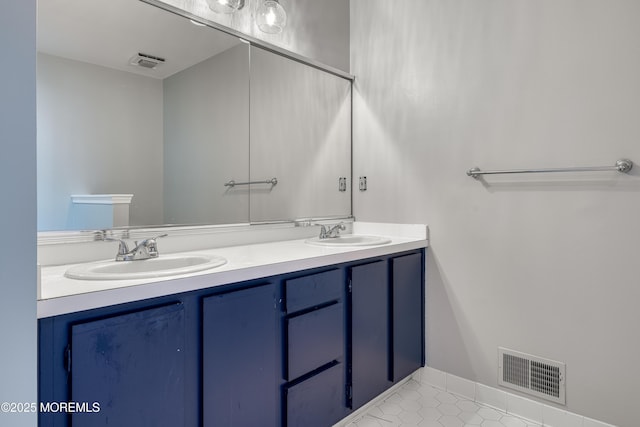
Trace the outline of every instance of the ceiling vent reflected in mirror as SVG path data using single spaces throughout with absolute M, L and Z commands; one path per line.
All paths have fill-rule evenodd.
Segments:
M 142 53 L 138 53 L 130 59 L 130 65 L 137 66 L 149 69 L 155 69 L 166 61 L 165 59 L 160 57 L 146 54 Z
M 234 13 L 238 10 L 243 9 L 245 1 L 243 0 L 206 0 L 209 7 L 213 12 L 225 14 L 230 14 Z

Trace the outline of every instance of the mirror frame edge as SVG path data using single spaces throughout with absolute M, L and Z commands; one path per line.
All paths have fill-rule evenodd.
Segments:
M 353 82 L 355 80 L 355 76 L 347 72 L 288 50 L 258 38 L 246 34 L 218 23 L 196 15 L 184 10 L 166 3 L 160 0 L 138 0 L 140 1 L 202 24 L 238 38 L 246 42 L 252 46 L 258 47 L 271 52 L 329 73 Z
M 103 241 L 105 237 L 123 239 L 141 239 L 146 238 L 153 234 L 164 233 L 174 236 L 182 236 L 225 233 L 237 231 L 246 231 L 253 230 L 257 227 L 284 228 L 305 227 L 313 225 L 331 224 L 337 221 L 350 223 L 355 222 L 355 217 L 351 215 L 343 216 L 293 219 L 273 221 L 210 225 L 168 225 L 129 227 L 97 230 L 67 230 L 38 232 L 37 241 L 37 246 L 77 243 L 86 243 L 98 241 Z

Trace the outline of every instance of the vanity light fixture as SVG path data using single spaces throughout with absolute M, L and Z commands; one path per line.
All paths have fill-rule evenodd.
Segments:
M 259 5 L 256 11 L 256 24 L 262 32 L 270 34 L 277 34 L 281 33 L 286 25 L 287 18 L 287 14 L 283 6 L 276 0 L 258 0 Z M 224 14 L 232 14 L 243 8 L 245 4 L 245 0 L 205 0 L 209 7 L 214 12 Z
M 260 0 L 261 3 L 256 12 L 256 23 L 259 29 L 263 32 L 271 34 L 276 34 L 281 33 L 286 25 L 287 17 L 285 9 L 279 4 L 278 0 Z
M 231 14 L 243 8 L 246 0 L 206 0 L 207 3 L 210 9 L 216 13 Z

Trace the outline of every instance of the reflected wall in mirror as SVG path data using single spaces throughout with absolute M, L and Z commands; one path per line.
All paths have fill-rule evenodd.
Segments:
M 278 178 L 278 186 L 270 187 L 256 185 L 251 187 L 250 198 L 250 216 L 252 221 L 263 221 L 319 217 L 342 217 L 351 215 L 351 81 L 272 53 L 261 48 L 252 46 L 251 51 L 250 107 L 251 123 L 250 175 L 252 180 L 262 180 L 273 176 Z M 340 178 L 346 178 L 346 184 L 341 191 Z
M 76 194 L 133 194 L 129 210 L 128 225 L 137 226 L 172 224 L 212 224 L 249 222 L 248 193 L 225 191 L 224 182 L 230 178 L 245 181 L 248 177 L 248 108 L 249 46 L 236 38 L 211 28 L 195 25 L 185 18 L 135 0 L 39 0 L 37 89 L 38 97 L 38 231 L 112 228 L 108 218 L 101 214 L 103 206 L 84 206 L 72 203 L 70 196 Z M 153 69 L 129 63 L 139 52 L 166 60 Z
M 249 200 L 247 191 L 229 191 L 223 184 L 230 179 L 244 181 L 249 178 L 249 56 L 248 45 L 241 43 L 225 51 L 164 80 L 164 222 L 170 224 L 220 224 L 249 222 Z

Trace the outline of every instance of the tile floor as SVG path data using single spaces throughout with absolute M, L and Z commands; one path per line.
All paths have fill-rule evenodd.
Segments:
M 426 384 L 411 379 L 393 393 L 377 403 L 364 414 L 359 416 L 345 427 L 403 427 L 407 426 L 436 427 L 537 427 L 541 426 L 531 422 L 477 403 Z

